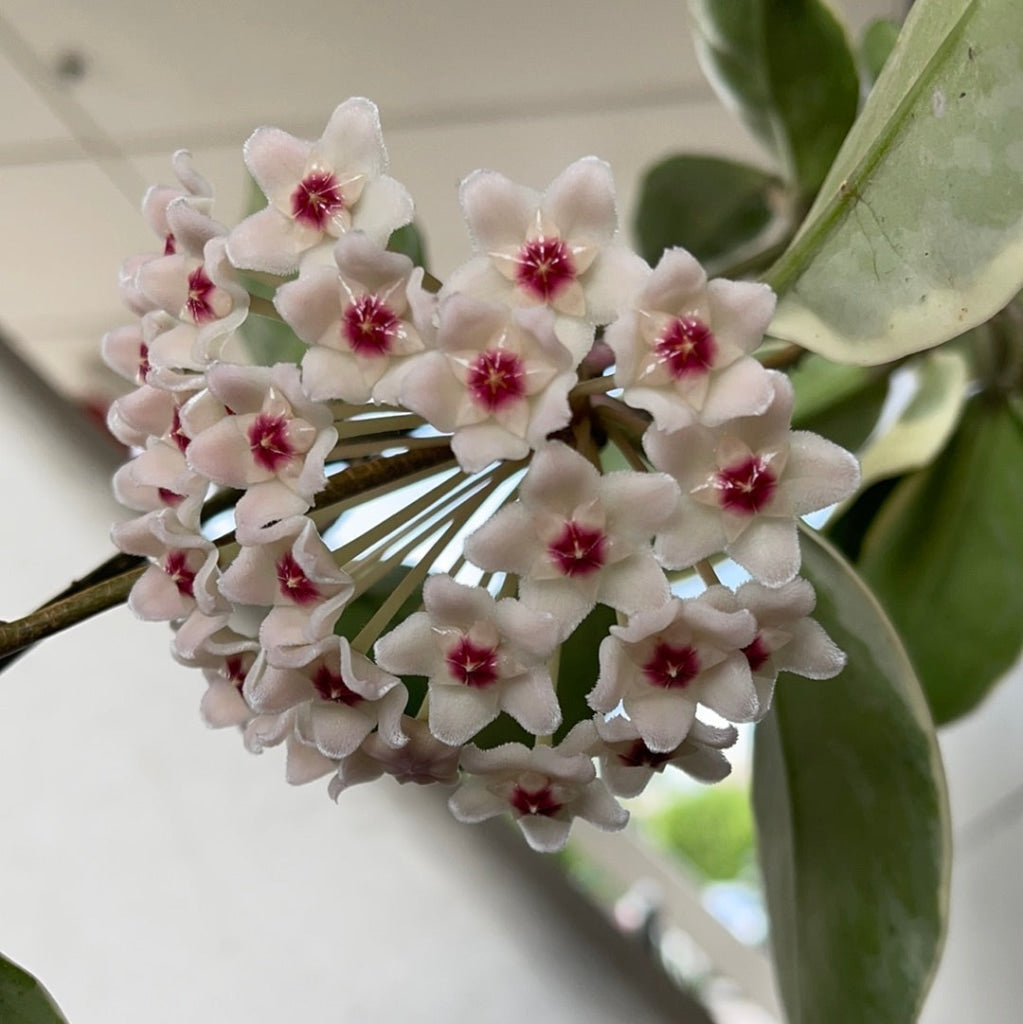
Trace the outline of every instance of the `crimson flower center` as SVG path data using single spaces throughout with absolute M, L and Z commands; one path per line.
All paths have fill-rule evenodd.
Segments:
M 606 562 L 607 552 L 607 537 L 601 530 L 586 527 L 570 519 L 564 525 L 562 531 L 556 539 L 548 545 L 548 553 L 561 573 L 569 577 L 588 575 L 601 569 Z
M 771 652 L 759 632 L 750 645 L 742 649 L 750 668 L 754 672 L 758 670 L 767 662 L 771 655 Z
M 553 298 L 576 279 L 576 269 L 568 246 L 558 237 L 549 238 L 541 236 L 524 244 L 518 252 L 516 278 L 518 283 L 527 293 L 546 302 Z
M 174 584 L 179 593 L 184 597 L 194 597 L 194 582 L 196 574 L 188 565 L 188 551 L 176 549 L 168 552 L 164 564 L 164 571 Z
M 628 767 L 647 767 L 657 770 L 670 761 L 675 752 L 654 752 L 650 750 L 642 739 L 636 739 L 627 750 L 617 755 L 620 761 Z
M 165 236 L 163 254 L 166 255 L 171 255 L 175 254 L 177 249 L 175 236 L 172 232 L 168 232 Z
M 291 194 L 291 211 L 294 218 L 302 224 L 322 231 L 330 218 L 340 211 L 344 209 L 345 203 L 340 185 L 332 173 L 323 170 L 309 172 Z
M 657 340 L 655 347 L 656 354 L 663 362 L 672 378 L 677 380 L 687 376 L 697 376 L 709 372 L 715 358 L 717 347 L 713 333 L 703 321 L 695 317 L 679 317 L 674 319 Z
M 215 286 L 206 274 L 204 266 L 200 265 L 188 275 L 188 293 L 185 305 L 187 313 L 195 323 L 204 323 L 216 319 L 217 315 L 212 304 L 212 299 Z
M 273 416 L 262 412 L 256 418 L 247 432 L 250 450 L 257 465 L 271 472 L 276 472 L 280 466 L 293 456 L 294 450 L 287 436 L 288 421 L 283 415 Z
M 312 604 L 320 598 L 320 591 L 314 582 L 310 580 L 290 551 L 284 553 L 275 564 L 276 574 L 282 595 L 300 605 Z
M 183 501 L 185 496 L 164 487 L 158 487 L 157 492 L 159 499 L 168 506 L 175 507 Z
M 240 654 L 226 657 L 221 675 L 240 692 L 242 688 L 248 671 L 255 657 L 250 653 L 246 658 Z
M 149 350 L 147 345 L 143 343 L 140 346 L 139 354 L 138 379 L 140 383 L 145 383 L 146 379 L 151 368 L 149 357 Z
M 343 704 L 350 707 L 360 703 L 364 698 L 347 686 L 340 674 L 334 673 L 325 665 L 321 665 L 317 670 L 312 680 L 312 684 L 320 697 L 324 700 Z
M 480 405 L 492 412 L 511 402 L 522 398 L 525 393 L 525 370 L 521 359 L 513 353 L 499 349 L 483 351 L 469 367 L 467 385 L 471 397 Z
M 509 801 L 512 807 L 523 815 L 536 815 L 548 817 L 555 815 L 563 805 L 557 801 L 553 795 L 550 786 L 546 786 L 534 791 L 529 791 L 520 785 L 516 785 L 512 793 Z
M 777 485 L 777 477 L 769 468 L 765 460 L 758 456 L 750 456 L 741 462 L 719 471 L 715 483 L 722 508 L 733 513 L 751 515 L 759 513 L 768 503 L 774 495 Z
M 184 454 L 191 440 L 184 431 L 181 421 L 179 408 L 175 407 L 172 418 L 172 424 L 169 432 L 170 436 L 182 454 Z
M 677 645 L 662 641 L 657 644 L 652 656 L 642 667 L 644 675 L 652 685 L 666 689 L 683 688 L 700 673 L 700 663 L 698 653 L 691 645 Z
M 369 294 L 360 297 L 346 307 L 343 316 L 342 333 L 354 353 L 364 356 L 377 356 L 386 355 L 389 351 L 394 337 L 400 326 L 400 319 L 390 308 L 375 295 Z
M 475 644 L 464 635 L 445 657 L 446 664 L 453 677 L 463 684 L 476 689 L 483 689 L 498 680 L 497 649 Z

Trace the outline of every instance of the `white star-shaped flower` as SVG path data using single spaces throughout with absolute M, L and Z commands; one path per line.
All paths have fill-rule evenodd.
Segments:
M 599 715 L 595 720 L 596 729 L 604 745 L 599 754 L 601 776 L 613 794 L 622 797 L 634 797 L 640 794 L 654 774 L 662 772 L 667 765 L 677 768 L 699 781 L 708 783 L 719 782 L 730 774 L 732 767 L 722 751 L 734 745 L 739 735 L 734 725 L 721 728 L 709 725 L 697 718 L 692 723 L 687 734 L 676 747 L 668 751 L 654 751 L 646 744 L 635 723 L 622 714 L 609 718 Z
M 173 509 L 166 508 L 114 526 L 111 532 L 113 541 L 120 550 L 129 554 L 148 557 L 152 562 L 133 587 L 128 599 L 128 605 L 136 615 L 145 620 L 177 620 L 186 618 L 206 596 L 209 579 L 217 576 L 217 548 L 190 526 L 181 523 Z M 211 604 L 203 611 L 213 611 Z
M 415 613 L 378 641 L 374 652 L 379 664 L 391 672 L 427 676 L 429 681 L 429 723 L 434 736 L 451 746 L 465 743 L 504 710 L 534 735 L 550 735 L 561 724 L 561 713 L 547 664 L 558 643 L 558 626 L 554 619 L 510 598 L 497 601 L 483 588 L 464 586 L 441 574 L 431 577 L 423 587 L 424 612 Z
M 598 743 L 593 722 L 585 721 L 576 726 L 557 747 L 538 746 L 531 749 L 512 742 L 484 751 L 470 744 L 462 754 L 461 766 L 467 777 L 449 800 L 449 808 L 459 821 L 474 823 L 509 812 L 533 849 L 542 852 L 556 852 L 566 846 L 573 818 L 582 817 L 605 831 L 618 831 L 627 824 L 628 814 L 612 796 L 603 781 L 597 778 L 590 752 Z
M 262 530 L 259 544 L 243 545 L 220 579 L 220 592 L 234 604 L 268 609 L 259 629 L 260 640 L 273 664 L 286 666 L 301 662 L 304 647 L 330 634 L 339 615 L 354 593 L 354 584 L 350 576 L 336 565 L 331 552 L 324 543 L 312 521 L 302 516 L 293 516 Z
M 186 452 L 190 467 L 216 483 L 245 490 L 235 509 L 238 538 L 245 544 L 255 541 L 265 524 L 305 512 L 326 482 L 324 464 L 338 437 L 329 407 L 309 399 L 302 390 L 298 366 L 282 363 L 272 367 L 252 367 L 223 363 L 211 367 L 206 375 L 208 392 L 222 403 L 223 415 L 209 425 L 190 422 L 191 401 L 181 414 L 193 437 Z
M 593 342 L 593 325 L 609 323 L 648 269 L 641 259 L 617 240 L 618 224 L 613 181 L 609 165 L 593 156 L 574 162 L 554 180 L 543 193 L 514 183 L 495 171 L 477 171 L 462 182 L 460 198 L 478 256 L 456 270 L 445 285 L 444 294 L 463 292 L 515 305 L 547 305 L 557 313 L 556 332 L 579 362 Z
M 353 651 L 345 638 L 331 634 L 297 653 L 288 667 L 273 666 L 266 657 L 260 657 L 245 679 L 243 693 L 250 707 L 260 714 L 278 714 L 291 708 L 297 708 L 295 727 L 298 737 L 331 759 L 342 759 L 351 755 L 374 729 L 379 729 L 389 746 L 402 746 L 406 740 L 400 725 L 408 694 L 398 678 L 383 671 L 363 655 Z
M 412 220 L 412 200 L 405 188 L 383 173 L 388 163 L 376 105 L 364 98 L 351 98 L 336 108 L 319 140 L 312 142 L 296 138 L 274 127 L 258 128 L 244 145 L 245 164 L 268 200 L 268 207 L 245 219 L 229 234 L 228 249 L 232 263 L 239 268 L 260 270 L 283 277 L 296 271 L 304 254 L 326 242 L 328 246 L 348 230 L 361 230 L 382 246 L 393 231 Z
M 452 448 L 465 472 L 476 472 L 498 459 L 518 460 L 543 444 L 549 434 L 566 426 L 572 419 L 567 395 L 576 381 L 571 355 L 553 333 L 553 315 L 546 309 L 513 310 L 458 294 L 442 302 L 434 349 L 410 361 L 402 379 L 400 403 L 420 415 L 439 430 L 452 433 Z
M 696 424 L 670 434 L 651 428 L 644 437 L 644 447 L 654 467 L 669 473 L 681 486 L 681 499 L 668 525 L 659 533 L 655 547 L 662 564 L 672 569 L 684 569 L 722 550 L 767 586 L 781 586 L 794 578 L 801 564 L 796 519 L 847 498 L 859 484 L 858 462 L 848 451 L 813 433 L 790 430 L 794 393 L 787 376 L 771 371 L 775 398 L 763 414 L 731 420 L 713 429 Z
M 753 642 L 743 650 L 749 663 L 761 707 L 766 709 L 770 704 L 777 675 L 782 670 L 813 679 L 829 679 L 839 674 L 845 664 L 845 655 L 834 643 L 819 623 L 809 617 L 815 606 L 816 596 L 810 582 L 797 578 L 782 587 L 768 588 L 755 581 L 746 582 L 735 592 L 737 606 L 749 610 L 757 621 L 757 632 Z
M 354 753 L 339 762 L 335 777 L 330 781 L 328 792 L 332 799 L 337 800 L 341 793 L 351 786 L 375 780 L 385 774 L 389 775 L 401 784 L 411 783 L 421 785 L 438 784 L 447 786 L 454 785 L 458 780 L 458 761 L 462 747 L 445 744 L 436 738 L 425 721 L 404 716 L 401 720 L 400 727 L 407 741 L 402 746 L 392 746 L 387 743 L 385 734 L 378 732 L 370 733 Z
M 499 510 L 490 521 L 465 540 L 465 555 L 475 564 L 488 571 L 509 571 L 520 575 L 520 597 L 532 607 L 553 614 L 563 625 L 563 636 L 569 635 L 598 601 L 628 613 L 664 604 L 668 596 L 667 580 L 654 558 L 649 539 L 667 520 L 679 498 L 676 486 L 666 474 L 623 472 L 601 475 L 585 458 L 561 442 L 553 442 L 538 451 L 520 486 L 520 500 Z
M 763 413 L 774 395 L 768 371 L 748 354 L 760 344 L 775 307 L 775 295 L 766 285 L 722 280 L 707 281 L 701 265 L 684 249 L 667 250 L 627 312 L 607 328 L 603 338 L 616 355 L 615 380 L 624 390 L 622 397 L 627 404 L 650 411 L 657 428 L 668 433 L 698 421 L 712 427 L 732 418 Z
M 364 403 L 371 398 L 392 403 L 397 400 L 396 370 L 407 357 L 424 349 L 420 325 L 431 320 L 435 298 L 422 288 L 423 270 L 416 270 L 408 257 L 384 250 L 360 232 L 352 231 L 341 238 L 334 249 L 334 265 L 306 263 L 296 280 L 280 286 L 273 303 L 297 336 L 311 346 L 302 361 L 304 387 L 314 400 L 340 399 L 352 403 Z
M 718 585 L 694 599 L 673 598 L 659 608 L 633 615 L 626 626 L 612 626 L 599 651 L 600 675 L 587 701 L 596 712 L 609 713 L 621 704 L 650 750 L 661 752 L 672 751 L 682 742 L 694 721 L 698 704 L 703 704 L 727 720 L 740 723 L 757 720 L 761 710 L 743 649 L 755 640 L 756 623 L 751 613 L 735 609 L 734 594 Z

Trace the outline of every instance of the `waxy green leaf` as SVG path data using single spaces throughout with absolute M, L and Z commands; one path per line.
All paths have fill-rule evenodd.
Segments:
M 698 56 L 706 75 L 726 105 L 733 108 L 754 135 L 778 159 L 787 177 L 802 197 L 813 198 L 856 115 L 860 87 L 854 62 L 844 30 L 827 7 L 818 0 L 690 0 Z
M 711 156 L 673 156 L 647 170 L 642 182 L 633 226 L 641 255 L 652 265 L 656 265 L 665 249 L 677 246 L 685 248 L 703 264 L 711 266 L 733 256 L 764 232 L 773 219 L 772 193 L 781 186 L 777 179 L 754 167 Z
M 848 656 L 848 666 L 836 680 L 812 681 L 783 674 L 776 688 L 773 710 L 755 731 L 754 804 L 779 986 L 790 1024 L 907 1024 L 917 1017 L 941 952 L 946 924 L 950 856 L 949 815 L 940 757 L 927 706 L 909 660 L 884 612 L 847 563 L 818 537 L 805 532 L 803 572 L 818 590 L 816 618 Z
M 862 74 L 868 87 L 873 86 L 893 49 L 899 33 L 899 27 L 894 21 L 884 18 L 874 19 L 866 28 L 860 40 L 857 54 Z
M 888 375 L 873 369 L 836 364 L 810 353 L 788 374 L 797 394 L 792 419 L 793 427 L 818 433 L 852 451 L 858 450 L 874 429 L 888 393 Z
M 917 0 L 890 57 L 793 244 L 765 278 L 782 297 L 770 333 L 838 361 L 866 365 L 886 362 L 935 346 L 990 318 L 1023 286 L 1023 63 L 1023 5 L 1016 0 Z
M 973 709 L 1018 657 L 1023 639 L 1023 588 L 1020 583 L 1023 549 L 1023 427 L 1006 400 L 979 395 L 969 401 L 953 439 L 933 464 L 903 481 L 883 505 L 864 541 L 859 566 L 899 629 L 918 672 L 937 722 L 945 723 Z
M 0 1020 L 5 1024 L 67 1024 L 66 1020 L 47 991 L 34 977 L 12 962 L 0 955 Z
M 554 735 L 554 742 L 559 743 L 577 722 L 590 718 L 593 714 L 586 699 L 596 684 L 600 669 L 599 662 L 599 649 L 602 642 L 608 635 L 610 627 L 617 623 L 616 612 L 604 605 L 597 605 L 563 644 L 558 661 L 557 682 L 558 698 L 564 713 L 564 721 Z
M 282 321 L 264 316 L 250 315 L 243 324 L 240 329 L 247 353 L 256 365 L 271 366 L 279 362 L 300 363 L 308 347 L 299 339 L 288 325 Z
M 386 246 L 389 251 L 402 254 L 411 259 L 414 265 L 423 267 L 427 266 L 427 258 L 425 238 L 421 229 L 414 221 L 393 231 Z

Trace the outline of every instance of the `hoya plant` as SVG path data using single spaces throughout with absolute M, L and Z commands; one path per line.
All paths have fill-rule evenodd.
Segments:
M 123 264 L 120 293 L 135 319 L 104 338 L 104 357 L 134 388 L 110 407 L 109 430 L 132 451 L 113 488 L 135 517 L 113 528 L 119 554 L 46 607 L 0 629 L 6 655 L 125 599 L 139 617 L 171 624 L 173 657 L 205 674 L 204 720 L 237 731 L 251 752 L 283 746 L 288 782 L 324 781 L 330 797 L 381 777 L 448 788 L 451 813 L 465 823 L 508 815 L 536 851 L 562 850 L 576 817 L 616 831 L 653 774 L 679 769 L 709 784 L 726 777 L 738 725 L 756 725 L 755 806 L 776 969 L 790 1022 L 915 1020 L 941 952 L 950 856 L 946 799 L 934 728 L 977 704 L 1019 653 L 1023 612 L 1019 595 L 1023 368 L 1023 176 L 1020 171 L 1023 11 L 1010 1 L 921 0 L 902 27 L 874 25 L 856 54 L 830 9 L 815 0 L 690 0 L 701 59 L 714 86 L 769 152 L 775 172 L 704 156 L 674 156 L 648 171 L 634 219 L 638 253 L 624 242 L 609 165 L 584 156 L 541 190 L 487 170 L 468 174 L 459 193 L 469 232 L 465 262 L 443 282 L 425 267 L 410 194 L 389 171 L 377 107 L 363 97 L 342 101 L 316 141 L 261 127 L 246 142 L 243 160 L 261 196 L 253 213 L 232 227 L 217 221 L 212 187 L 184 150 L 173 156 L 176 185 L 151 187 L 142 203 L 155 245 Z M 37 1020 L 56 1019 L 37 988 L 11 967 L 0 1000 L 31 1000 Z

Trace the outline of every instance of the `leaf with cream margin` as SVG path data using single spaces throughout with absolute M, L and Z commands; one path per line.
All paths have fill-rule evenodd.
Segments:
M 905 1024 L 916 1019 L 940 957 L 946 929 L 951 848 L 946 790 L 937 742 L 924 696 L 900 640 L 876 600 L 841 555 L 810 531 L 803 531 L 803 573 L 817 589 L 818 602 L 814 617 L 848 656 L 847 667 L 835 680 L 809 680 L 785 674 L 778 680 L 772 711 L 757 728 L 754 756 L 754 803 L 777 977 L 789 1024 Z
M 795 186 L 801 200 L 809 200 L 817 191 L 856 116 L 859 97 L 858 75 L 845 31 L 829 7 L 818 0 L 689 0 L 697 55 L 706 76 L 724 103 L 734 110 L 750 130 L 781 164 L 788 181 Z
M 861 469 L 861 488 L 877 481 L 902 474 L 929 465 L 946 445 L 958 422 L 966 399 L 968 369 L 965 357 L 958 351 L 944 350 L 928 353 L 919 360 L 914 368 L 916 389 L 908 404 L 893 423 L 868 442 L 859 454 Z
M 774 195 L 781 187 L 781 182 L 755 167 L 712 156 L 681 155 L 670 157 L 648 169 L 643 178 L 634 219 L 635 232 L 641 254 L 652 266 L 657 264 L 664 250 L 678 246 L 685 248 L 701 263 L 714 269 L 714 265 L 744 249 L 762 235 L 774 216 Z
M 867 365 L 882 363 L 935 346 L 989 319 L 1023 286 L 1023 4 L 1015 0 L 917 0 L 894 49 L 795 240 L 764 278 L 782 296 L 769 333 L 840 362 Z
M 0 1020 L 5 1024 L 67 1024 L 66 1019 L 44 987 L 34 977 L 12 962 L 0 955 Z

